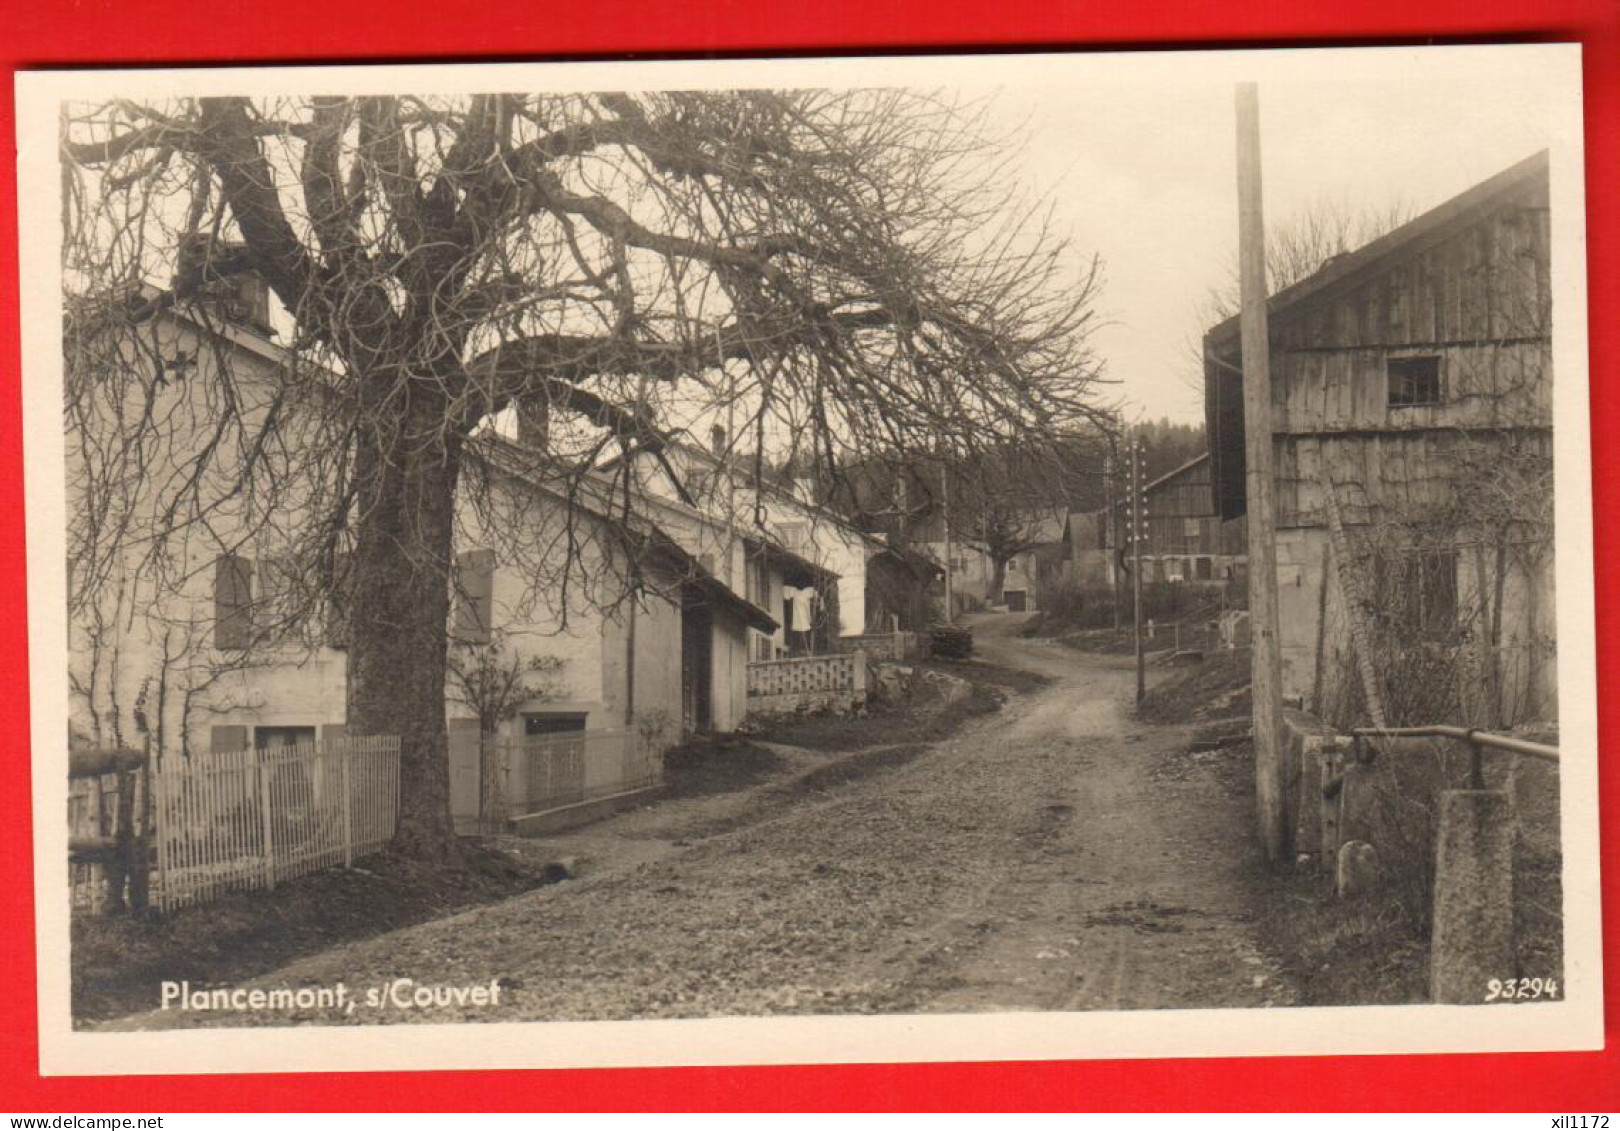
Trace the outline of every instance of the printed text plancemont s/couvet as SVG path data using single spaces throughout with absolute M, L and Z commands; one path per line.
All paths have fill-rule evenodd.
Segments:
M 485 983 L 458 986 L 422 984 L 408 978 L 398 978 L 357 992 L 342 982 L 329 986 L 262 988 L 193 988 L 188 981 L 162 981 L 159 1006 L 163 1010 L 176 1009 L 185 1012 L 259 1012 L 329 1010 L 351 1013 L 357 1008 L 403 1010 L 471 1006 L 495 1007 L 500 1004 L 501 985 L 498 978 Z

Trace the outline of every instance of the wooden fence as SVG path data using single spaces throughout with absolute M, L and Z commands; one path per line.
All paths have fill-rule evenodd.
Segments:
M 135 846 L 144 844 L 150 827 L 150 813 L 146 801 L 146 775 L 126 768 L 111 772 L 79 772 L 70 778 L 68 800 L 70 908 L 74 915 L 99 915 L 111 910 L 122 911 L 128 906 L 124 886 L 130 877 L 126 860 Z M 143 901 L 146 889 L 137 882 L 138 887 Z
M 243 749 L 194 756 L 189 762 L 167 765 L 151 774 L 155 840 L 152 903 L 161 910 L 207 902 L 235 889 L 273 888 L 280 881 L 352 861 L 383 848 L 394 836 L 399 798 L 399 738 L 378 736 L 315 741 L 267 750 Z
M 599 730 L 528 737 L 518 742 L 499 743 L 497 749 L 505 775 L 506 815 L 514 819 L 608 796 L 650 788 L 662 782 L 662 755 L 656 744 L 645 741 L 638 733 L 626 730 Z

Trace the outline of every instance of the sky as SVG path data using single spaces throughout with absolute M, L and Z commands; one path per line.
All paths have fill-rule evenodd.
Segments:
M 1580 156 L 1578 49 L 1563 45 L 1144 52 L 617 63 L 143 72 L 138 81 L 152 84 L 155 75 L 185 87 L 282 94 L 313 82 L 334 93 L 490 89 L 664 89 L 897 85 L 944 91 L 971 103 L 987 100 L 985 128 L 1015 145 L 1017 189 L 1047 198 L 1079 257 L 1100 256 L 1105 274 L 1093 346 L 1109 381 L 1102 396 L 1125 404 L 1126 418 L 1202 420 L 1201 374 L 1196 359 L 1207 296 L 1235 276 L 1237 223 L 1233 82 L 1259 83 L 1265 208 L 1268 224 L 1279 224 L 1321 201 L 1355 212 L 1401 206 L 1415 216 L 1543 148 L 1552 147 L 1554 180 Z M 57 75 L 51 82 L 68 98 L 95 98 L 120 85 L 119 71 Z
M 1201 384 L 1193 353 L 1204 330 L 1198 308 L 1210 289 L 1232 278 L 1237 254 L 1235 127 L 1231 79 L 1190 74 L 1181 79 L 1173 65 L 1151 67 L 1138 79 L 1117 77 L 1035 86 L 1005 85 L 995 92 L 991 116 L 1010 135 L 1022 130 L 1028 139 L 1019 164 L 1029 190 L 1049 194 L 1058 217 L 1071 229 L 1077 250 L 1100 254 L 1107 276 L 1095 346 L 1115 386 L 1107 391 L 1147 417 L 1193 422 L 1202 420 Z M 1446 49 L 1408 61 L 1340 51 L 1270 80 L 1259 76 L 1264 204 L 1268 226 L 1324 198 L 1355 210 L 1405 203 L 1416 215 L 1555 141 L 1570 109 L 1540 56 Z

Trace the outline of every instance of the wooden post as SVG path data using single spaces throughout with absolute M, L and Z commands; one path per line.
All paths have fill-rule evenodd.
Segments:
M 344 864 L 346 868 L 352 867 L 354 858 L 352 819 L 351 814 L 352 802 L 350 758 L 351 747 L 347 740 L 337 740 L 341 782 Z
M 259 788 L 266 886 L 272 890 L 275 886 L 275 873 L 272 823 L 271 793 L 270 751 L 262 751 L 256 760 L 259 779 Z
M 151 775 L 152 788 L 156 792 L 152 799 L 153 815 L 150 833 L 152 837 L 158 884 L 157 906 L 160 911 L 169 908 L 172 894 L 168 878 L 169 864 L 169 854 L 164 831 L 168 801 L 168 777 L 161 771 Z
M 1113 630 L 1116 639 L 1121 627 L 1121 592 L 1119 563 L 1119 510 L 1116 484 L 1117 444 L 1112 433 L 1109 438 L 1110 450 L 1105 455 L 1104 467 L 1106 514 L 1104 533 L 1104 549 L 1112 592 L 1112 608 Z
M 1288 859 L 1287 776 L 1280 730 L 1281 704 L 1272 433 L 1270 416 L 1269 339 L 1266 304 L 1267 287 L 1257 86 L 1253 83 L 1239 83 L 1236 90 L 1242 354 L 1253 705 L 1256 781 L 1261 836 L 1268 859 L 1275 867 Z
M 1142 549 L 1146 536 L 1145 498 L 1142 489 L 1142 450 L 1139 438 L 1132 444 L 1130 481 L 1131 503 L 1129 514 L 1133 552 L 1133 597 L 1134 607 L 1133 624 L 1136 671 L 1136 702 L 1139 706 L 1145 697 L 1145 662 L 1142 634 Z
M 131 788 L 140 792 L 140 802 L 138 814 L 132 804 L 129 875 L 130 911 L 137 913 L 146 912 L 149 904 L 151 860 L 150 852 L 151 800 L 151 734 L 143 735 L 142 761 L 139 771 L 130 775 Z

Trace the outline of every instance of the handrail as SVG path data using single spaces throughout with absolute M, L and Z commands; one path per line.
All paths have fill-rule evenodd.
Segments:
M 1478 729 L 1446 725 L 1412 727 L 1356 728 L 1350 733 L 1356 738 L 1443 737 L 1467 742 L 1472 745 L 1519 754 L 1557 763 L 1561 755 L 1557 747 L 1546 745 Z
M 1557 764 L 1561 759 L 1558 748 L 1477 729 L 1446 725 L 1412 727 L 1358 728 L 1351 731 L 1357 747 L 1358 760 L 1362 760 L 1360 750 L 1366 739 L 1414 737 L 1436 737 L 1465 742 L 1469 745 L 1471 789 L 1485 789 L 1482 750 L 1489 749 L 1524 755 Z

